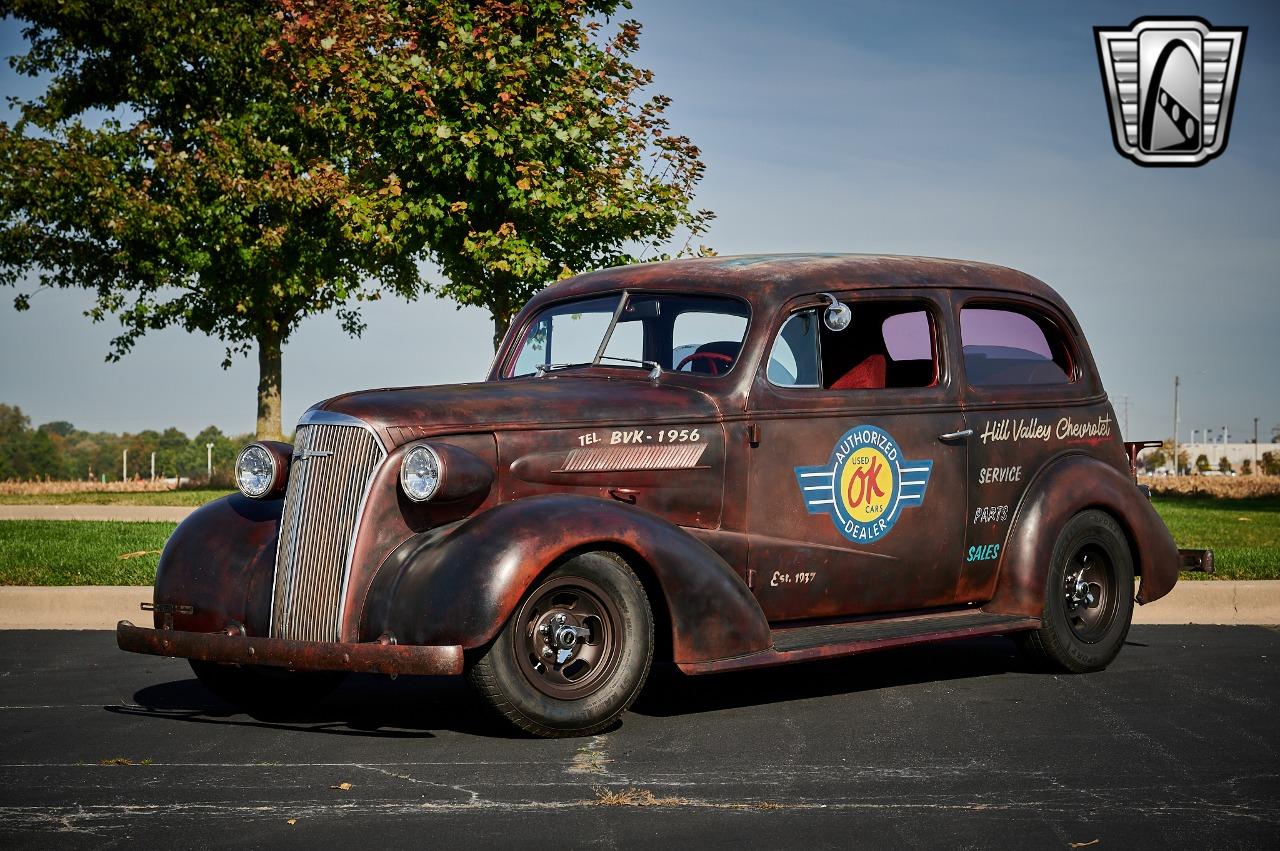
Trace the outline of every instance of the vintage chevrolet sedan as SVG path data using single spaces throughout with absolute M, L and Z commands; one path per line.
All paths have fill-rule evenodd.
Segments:
M 154 592 L 152 629 L 120 622 L 117 642 L 124 650 L 188 658 L 197 676 L 217 694 L 250 709 L 321 699 L 349 671 L 467 676 L 484 700 L 521 729 L 542 736 L 586 735 L 614 724 L 642 689 L 655 659 L 693 676 L 981 635 L 1008 634 L 1055 668 L 1080 673 L 1105 668 L 1124 644 L 1135 602 L 1148 603 L 1170 592 L 1181 566 L 1211 569 L 1211 552 L 1180 551 L 1132 474 L 1141 443 L 1125 444 L 1078 322 L 1054 290 L 1026 274 L 981 263 L 887 256 L 799 255 L 692 259 L 603 270 L 565 280 L 540 292 L 515 319 L 483 383 L 352 392 L 320 403 L 301 416 L 293 445 L 262 441 L 245 447 L 236 464 L 241 493 L 204 506 L 179 526 L 162 553 Z

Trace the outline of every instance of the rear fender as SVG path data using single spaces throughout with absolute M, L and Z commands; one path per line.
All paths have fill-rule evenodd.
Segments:
M 678 527 L 648 512 L 607 500 L 577 495 L 544 495 L 505 503 L 457 524 L 422 533 L 402 544 L 382 565 L 367 598 L 362 621 L 362 637 L 369 641 L 388 631 L 401 643 L 460 645 L 471 650 L 485 645 L 497 635 L 531 585 L 546 569 L 574 553 L 592 549 L 618 552 L 651 572 L 662 592 L 671 625 L 674 661 L 680 663 L 730 658 L 767 649 L 772 642 L 765 616 L 744 582 L 711 548 Z
M 1167 527 L 1131 479 L 1109 465 L 1085 455 L 1071 454 L 1058 459 L 1032 481 L 1016 512 L 1002 560 L 995 595 L 985 607 L 989 611 L 1040 617 L 1045 596 L 1045 583 L 1055 542 L 1064 524 L 1077 513 L 1090 508 L 1103 510 L 1112 515 L 1126 532 L 1141 585 L 1135 600 L 1145 604 L 1166 595 L 1176 582 L 1180 563 L 1178 550 Z
M 254 500 L 237 493 L 206 504 L 187 517 L 169 538 L 159 560 L 153 602 L 193 607 L 191 615 L 173 614 L 173 629 L 200 632 L 222 631 L 232 620 L 244 626 L 249 635 L 265 636 L 269 628 L 274 565 L 283 499 Z M 155 615 L 155 627 L 161 628 L 162 615 Z

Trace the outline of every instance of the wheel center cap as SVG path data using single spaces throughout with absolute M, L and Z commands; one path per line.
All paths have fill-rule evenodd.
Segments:
M 554 641 L 557 646 L 562 649 L 570 649 L 577 643 L 578 635 L 576 628 L 568 625 L 564 625 L 557 628 L 554 633 Z

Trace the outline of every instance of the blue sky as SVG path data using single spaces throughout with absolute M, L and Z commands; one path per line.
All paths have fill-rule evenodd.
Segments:
M 1130 396 L 1130 436 L 1166 436 L 1171 432 L 1173 374 L 1182 375 L 1182 429 L 1228 426 L 1234 436 L 1252 436 L 1252 417 L 1259 417 L 1263 440 L 1280 418 L 1280 332 L 1280 73 L 1280 10 L 1264 3 L 1140 4 L 766 3 L 637 1 L 632 14 L 644 24 L 640 60 L 656 72 L 655 90 L 673 96 L 672 124 L 701 145 L 708 168 L 698 202 L 719 214 L 707 241 L 720 252 L 859 251 L 971 258 L 1013 266 L 1042 278 L 1063 293 L 1080 318 L 1113 399 Z M 253 428 L 256 361 L 240 359 L 230 371 L 219 370 L 222 344 L 174 330 L 151 335 L 121 364 L 103 364 L 112 324 L 92 325 L 80 315 L 90 300 L 77 292 L 41 292 L 27 314 L 9 308 L 10 293 L 0 293 L 0 401 L 19 404 L 37 423 L 63 418 L 86 428 L 136 430 L 173 424 L 192 433 L 210 422 L 232 433 Z M 1092 35 L 1094 25 L 1122 26 L 1148 14 L 1203 16 L 1214 24 L 1250 27 L 1227 152 L 1201 169 L 1143 169 L 1116 154 L 1112 142 Z M 303 325 L 285 351 L 284 404 L 287 423 L 317 399 L 359 387 L 479 380 L 491 360 L 487 315 L 430 300 L 367 307 L 368 329 L 361 340 L 348 340 L 330 316 Z M 0 54 L 23 49 L 17 24 L 0 22 Z M 0 70 L 0 93 L 21 93 L 30 84 Z

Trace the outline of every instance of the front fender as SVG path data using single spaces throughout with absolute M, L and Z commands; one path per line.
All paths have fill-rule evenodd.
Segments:
M 1056 460 L 1031 482 L 1015 514 L 1000 567 L 994 598 L 984 607 L 990 611 L 1039 617 L 1042 613 L 1046 578 L 1055 542 L 1063 525 L 1076 513 L 1093 507 L 1111 514 L 1128 534 L 1136 572 L 1142 577 L 1137 602 L 1146 604 L 1167 594 L 1177 581 L 1180 558 L 1171 534 L 1151 504 L 1128 477 L 1097 459 L 1075 453 Z
M 586 549 L 606 549 L 638 558 L 651 572 L 662 593 L 671 624 L 674 661 L 680 663 L 730 658 L 767 649 L 772 641 L 765 616 L 744 582 L 711 548 L 678 527 L 643 510 L 594 497 L 557 494 L 531 497 L 502 504 L 460 523 L 425 532 L 405 542 L 382 565 L 366 600 L 361 631 L 365 641 L 389 631 L 402 643 L 460 645 L 469 649 L 483 646 L 495 637 L 539 574 L 569 554 Z
M 230 620 L 244 625 L 249 635 L 266 636 L 269 626 L 274 563 L 283 499 L 254 500 L 237 493 L 206 504 L 187 517 L 166 542 L 158 564 L 154 602 L 193 606 L 191 615 L 173 615 L 174 629 L 198 632 L 222 631 Z M 156 627 L 161 628 L 161 615 L 155 615 Z

